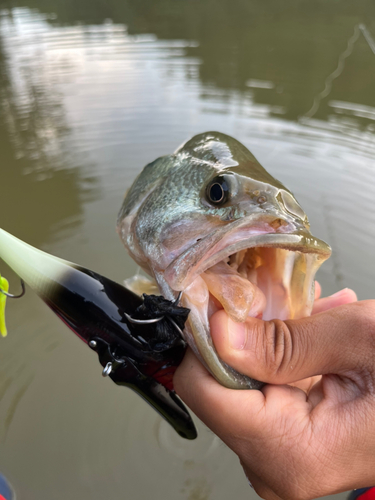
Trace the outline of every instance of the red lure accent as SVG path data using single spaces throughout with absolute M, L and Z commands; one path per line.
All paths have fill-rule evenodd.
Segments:
M 358 497 L 358 500 L 375 500 L 375 487 L 372 487 L 364 493 Z

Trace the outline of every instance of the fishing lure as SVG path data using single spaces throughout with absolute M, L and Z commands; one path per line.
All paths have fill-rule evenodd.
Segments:
M 144 295 L 143 299 L 123 286 L 97 273 L 41 251 L 27 244 L 8 233 L 0 229 L 0 258 L 10 266 L 18 276 L 28 284 L 69 328 L 98 355 L 99 361 L 103 368 L 102 374 L 111 378 L 116 384 L 129 387 L 136 392 L 152 406 L 176 431 L 180 436 L 190 440 L 196 438 L 197 434 L 194 424 L 186 408 L 173 390 L 173 374 L 184 356 L 186 344 L 181 335 L 189 310 L 178 305 L 180 296 L 174 301 L 167 300 L 160 296 Z M 6 283 L 1 288 L 5 291 Z

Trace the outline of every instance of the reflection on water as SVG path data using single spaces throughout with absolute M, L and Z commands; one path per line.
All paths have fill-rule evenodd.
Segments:
M 345 285 L 355 288 L 361 298 L 374 297 L 373 249 L 375 244 L 374 183 L 375 123 L 375 4 L 369 0 L 330 3 L 289 0 L 240 2 L 203 0 L 187 2 L 142 0 L 106 1 L 29 0 L 0 2 L 0 82 L 1 226 L 35 245 L 121 281 L 137 269 L 124 252 L 113 228 L 123 195 L 143 165 L 157 157 L 170 152 L 190 136 L 211 129 L 230 134 L 246 144 L 268 170 L 294 191 L 310 218 L 313 232 L 333 245 L 333 256 L 323 268 L 319 277 L 327 294 Z M 123 498 L 198 499 L 254 498 L 233 454 L 201 425 L 199 442 L 183 443 L 138 397 L 101 378 L 97 360 L 29 291 L 22 300 L 9 303 L 8 321 L 9 337 L 0 344 L 0 469 L 8 475 L 22 498 L 41 499 Z M 1 264 L 0 271 L 10 276 L 12 288 L 19 286 L 14 276 Z
M 41 53 L 27 56 L 31 46 L 21 41 L 17 35 L 17 17 L 9 14 L 0 17 L 0 124 L 2 205 L 8 208 L 2 212 L 1 227 L 17 233 L 28 241 L 39 245 L 50 237 L 51 226 L 69 225 L 74 226 L 78 224 L 81 216 L 83 198 L 95 187 L 89 179 L 84 179 L 77 169 L 73 169 L 73 159 L 68 147 L 69 131 L 64 114 L 62 97 L 51 80 L 51 75 L 46 70 Z M 38 225 L 38 231 L 31 227 L 33 223 Z M 69 193 L 69 203 L 66 202 L 66 193 Z

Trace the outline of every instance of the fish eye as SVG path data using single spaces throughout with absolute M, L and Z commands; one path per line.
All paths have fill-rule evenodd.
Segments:
M 229 197 L 229 187 L 227 182 L 224 177 L 218 176 L 211 181 L 208 186 L 206 192 L 208 201 L 215 205 L 225 204 Z

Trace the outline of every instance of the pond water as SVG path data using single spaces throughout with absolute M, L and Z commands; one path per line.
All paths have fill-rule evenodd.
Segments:
M 317 275 L 326 295 L 346 286 L 354 288 L 361 299 L 375 298 L 375 210 L 375 6 L 372 0 L 326 2 L 295 0 L 248 1 L 210 0 L 175 1 L 127 0 L 122 1 L 10 0 L 0 3 L 0 115 L 1 227 L 39 248 L 92 269 L 120 282 L 137 271 L 115 232 L 116 217 L 125 192 L 144 165 L 159 156 L 171 152 L 192 135 L 214 129 L 236 137 L 251 150 L 267 170 L 293 191 L 310 218 L 313 234 L 332 244 L 334 254 Z M 9 335 L 0 345 L 0 469 L 11 480 L 21 500 L 98 499 L 107 498 L 208 500 L 258 498 L 249 488 L 235 456 L 198 421 L 199 439 L 190 443 L 181 439 L 136 395 L 103 378 L 96 357 L 60 323 L 44 304 L 29 290 L 21 301 L 9 301 L 7 320 Z M 0 271 L 10 278 L 12 291 L 19 286 L 16 277 L 1 263 Z

